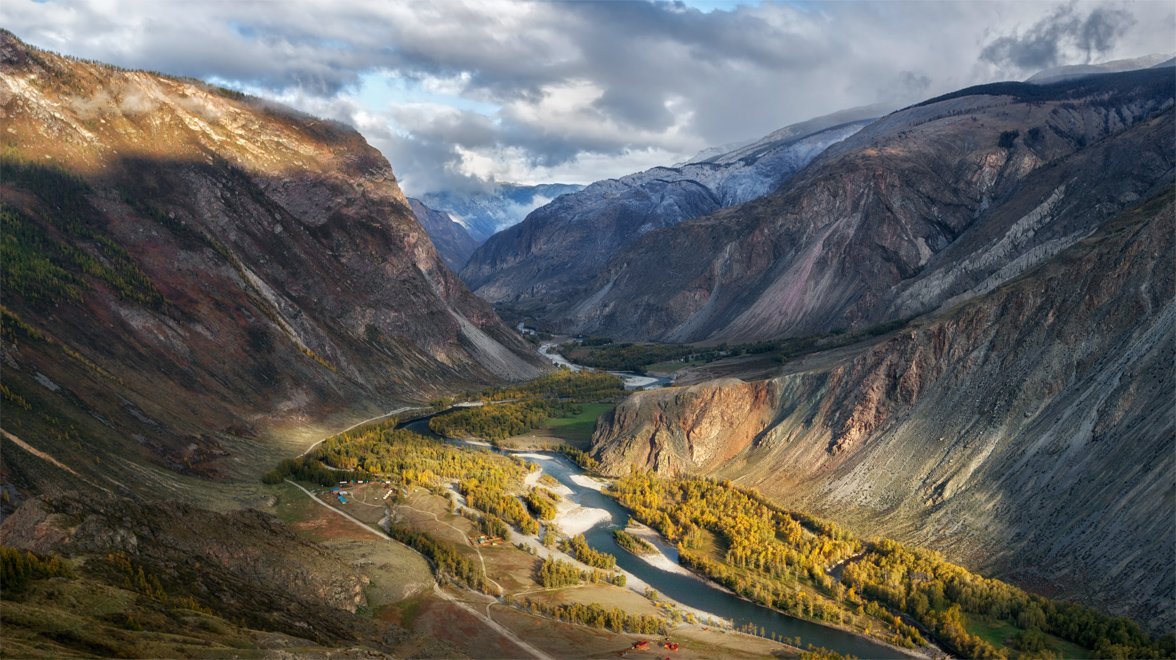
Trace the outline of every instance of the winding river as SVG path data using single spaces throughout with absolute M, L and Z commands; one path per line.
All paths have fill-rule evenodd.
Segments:
M 799 647 L 805 648 L 810 644 L 861 658 L 903 658 L 907 656 L 894 649 L 842 630 L 799 619 L 753 603 L 715 586 L 688 572 L 675 572 L 658 567 L 631 554 L 620 547 L 613 538 L 613 530 L 627 526 L 629 514 L 621 505 L 598 490 L 585 485 L 592 482 L 579 467 L 562 454 L 530 450 L 511 453 L 527 454 L 528 459 L 539 463 L 543 469 L 571 491 L 567 498 L 584 508 L 604 511 L 608 514 L 584 533 L 590 547 L 615 555 L 619 567 L 630 573 L 661 593 L 683 605 L 729 620 L 739 627 L 750 624 L 783 637 L 800 639 Z M 417 433 L 447 441 L 431 431 L 426 418 L 405 422 L 402 426 Z M 676 553 L 666 553 L 676 562 Z

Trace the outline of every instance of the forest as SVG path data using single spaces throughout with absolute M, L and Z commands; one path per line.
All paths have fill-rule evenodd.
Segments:
M 461 553 L 453 544 L 436 539 L 427 534 L 396 525 L 389 525 L 388 532 L 391 537 L 415 549 L 428 559 L 439 579 L 448 579 L 467 586 L 477 591 L 488 593 L 488 583 L 480 565 Z
M 868 553 L 845 567 L 842 580 L 865 597 L 907 614 L 933 631 L 935 636 L 955 652 L 968 657 L 998 657 L 1001 651 L 967 631 L 967 615 L 980 616 L 1006 622 L 1022 630 L 1013 641 L 1023 652 L 1037 652 L 1047 645 L 1047 634 L 1094 651 L 1097 658 L 1170 657 L 1176 654 L 1176 639 L 1171 635 L 1153 641 L 1133 622 L 1125 618 L 1108 616 L 1081 605 L 1054 600 L 1031 594 L 1001 581 L 982 577 L 947 561 L 938 553 L 921 549 L 909 549 L 894 541 L 882 539 L 871 543 Z
M 396 420 L 391 419 L 375 425 L 329 438 L 302 457 L 284 460 L 262 478 L 267 483 L 280 483 L 285 477 L 315 482 L 325 486 L 341 481 L 376 477 L 394 480 L 402 486 L 421 485 L 444 495 L 446 484 L 456 482 L 458 490 L 467 498 L 468 504 L 516 527 L 523 533 L 537 534 L 538 524 L 514 493 L 521 492 L 523 479 L 536 468 L 522 460 L 484 450 L 452 446 L 403 429 L 396 429 Z
M 579 534 L 562 541 L 561 548 L 576 559 L 590 566 L 601 569 L 610 570 L 615 567 L 616 558 L 611 554 L 591 548 L 586 541 L 583 534 Z
M 475 437 L 494 442 L 540 428 L 550 418 L 574 416 L 582 411 L 580 404 L 615 400 L 624 395 L 623 383 L 619 378 L 606 373 L 590 372 L 577 372 L 561 369 L 523 384 L 466 393 L 463 398 L 468 401 L 476 401 L 485 404 L 437 415 L 430 419 L 428 428 L 441 435 L 451 437 Z M 446 400 L 436 405 L 445 405 Z
M 661 479 L 646 473 L 634 473 L 615 482 L 610 492 L 641 521 L 657 529 L 664 537 L 678 545 L 681 563 L 754 601 L 800 617 L 848 625 L 899 646 L 922 646 L 928 633 L 945 648 L 966 658 L 1059 655 L 1057 640 L 1065 640 L 1106 658 L 1174 657 L 1176 641 L 1171 635 L 1154 641 L 1128 619 L 1107 616 L 1089 608 L 1033 595 L 998 580 L 985 578 L 946 561 L 939 553 L 905 547 L 886 538 L 863 543 L 832 523 L 784 510 L 755 493 L 724 482 L 700 479 Z M 1019 632 L 999 648 L 968 630 L 970 617 L 1005 621 Z M 834 577 L 836 566 L 843 565 L 839 580 Z
M 392 419 L 362 429 L 330 437 L 299 459 L 289 459 L 278 465 L 277 472 L 299 467 L 317 475 L 316 463 L 337 477 L 333 481 L 343 480 L 339 473 L 400 478 L 407 484 L 433 485 L 442 480 L 466 479 L 501 489 L 518 484 L 535 468 L 521 460 L 488 451 L 452 446 L 403 429 L 396 429 L 396 420 Z M 266 477 L 271 483 L 276 475 L 272 472 Z
M 24 161 L 6 152 L 0 159 L 0 168 L 8 185 L 22 188 L 39 198 L 49 212 L 32 217 L 11 206 L 0 205 L 0 287 L 10 294 L 17 293 L 29 305 L 45 308 L 66 300 L 80 301 L 94 281 L 107 285 L 122 299 L 158 309 L 165 305 L 164 298 L 125 250 L 105 232 L 100 212 L 89 202 L 88 195 L 93 191 L 84 181 L 58 168 Z
M 616 529 L 613 533 L 618 545 L 627 551 L 633 554 L 640 555 L 652 554 L 656 552 L 656 548 L 645 540 L 635 536 L 622 529 Z
M 475 478 L 459 480 L 459 489 L 465 497 L 468 505 L 499 518 L 507 523 L 516 526 L 522 534 L 537 534 L 539 530 L 538 522 L 529 515 L 526 508 L 517 498 L 506 493 L 501 485 L 493 483 L 481 483 Z
M 589 571 L 581 570 L 571 563 L 557 559 L 547 558 L 540 563 L 537 569 L 537 576 L 540 583 L 544 588 L 558 588 L 574 586 L 584 583 L 608 583 L 623 587 L 626 583 L 626 576 L 622 573 L 610 573 L 597 569 Z
M 524 500 L 532 513 L 542 521 L 549 521 L 555 518 L 557 511 L 556 507 L 561 498 L 558 494 L 544 488 L 532 487 L 524 496 Z
M 596 603 L 586 604 L 575 603 L 567 604 L 545 604 L 526 597 L 516 605 L 534 614 L 543 614 L 564 622 L 586 625 L 616 632 L 627 632 L 654 635 L 663 635 L 667 632 L 664 620 L 654 616 L 629 614 L 619 608 L 607 608 Z
M 21 590 L 29 580 L 53 577 L 76 577 L 72 567 L 59 556 L 53 555 L 42 557 L 29 551 L 23 551 L 6 546 L 0 546 L 0 595 L 10 595 Z

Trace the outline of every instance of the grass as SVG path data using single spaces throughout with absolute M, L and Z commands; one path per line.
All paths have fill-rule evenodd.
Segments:
M 590 441 L 597 419 L 604 413 L 612 409 L 615 405 L 608 403 L 587 403 L 582 405 L 580 413 L 571 417 L 549 418 L 544 424 L 543 428 L 550 431 L 555 435 L 577 443 Z
M 1019 633 L 1021 629 L 1007 622 L 990 619 L 973 615 L 965 615 L 966 627 L 969 632 L 981 638 L 998 649 L 1010 648 L 1009 643 L 1013 637 Z M 1058 653 L 1064 658 L 1086 659 L 1095 657 L 1091 651 L 1075 644 L 1048 634 L 1044 636 L 1050 649 Z

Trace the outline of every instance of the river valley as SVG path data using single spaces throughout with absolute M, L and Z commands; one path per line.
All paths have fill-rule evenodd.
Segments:
M 755 627 L 770 636 L 774 634 L 782 638 L 799 639 L 798 647 L 815 646 L 862 658 L 902 658 L 908 656 L 896 649 L 843 630 L 796 618 L 753 603 L 702 578 L 678 565 L 676 549 L 659 538 L 655 540 L 662 557 L 652 561 L 629 553 L 617 544 L 612 532 L 629 524 L 629 512 L 617 502 L 602 492 L 605 484 L 591 477 L 564 455 L 554 452 L 527 450 L 500 450 L 504 453 L 519 455 L 537 464 L 566 488 L 565 498 L 581 507 L 577 518 L 586 522 L 575 529 L 563 529 L 569 533 L 583 533 L 591 548 L 614 555 L 620 568 L 658 592 L 682 605 L 731 623 L 737 628 Z M 401 426 L 416 433 L 453 443 L 472 444 L 485 448 L 484 444 L 444 438 L 429 430 L 427 417 L 406 422 Z M 583 367 L 571 363 L 553 351 L 554 344 L 544 344 L 541 352 L 556 364 L 577 370 Z

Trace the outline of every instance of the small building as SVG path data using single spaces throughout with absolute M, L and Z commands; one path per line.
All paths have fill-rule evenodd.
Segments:
M 347 503 L 347 499 L 341 494 L 339 495 L 338 496 L 338 500 L 341 504 L 345 504 Z
M 641 641 L 634 642 L 631 649 L 638 650 L 643 650 L 648 649 L 650 645 L 649 641 L 645 640 L 639 640 Z

